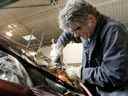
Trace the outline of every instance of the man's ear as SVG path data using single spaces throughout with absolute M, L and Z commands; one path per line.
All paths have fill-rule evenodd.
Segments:
M 95 24 L 96 22 L 96 17 L 92 15 L 88 15 L 88 17 L 87 18 L 89 23 L 91 23 Z

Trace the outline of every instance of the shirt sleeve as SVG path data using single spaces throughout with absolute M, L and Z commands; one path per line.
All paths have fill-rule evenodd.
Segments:
M 71 32 L 63 32 L 58 39 L 56 44 L 59 46 L 65 46 L 71 41 L 73 41 L 77 43 L 80 43 L 81 41 L 80 37 L 76 38 L 75 38 Z
M 84 71 L 84 77 L 85 85 L 87 81 L 88 82 L 91 84 L 97 85 L 97 86 L 105 88 L 106 86 L 106 88 L 122 86 L 126 85 L 128 82 L 128 50 L 128 36 L 126 30 L 123 28 L 119 26 L 113 26 L 109 28 L 106 35 L 106 38 L 103 51 L 103 58 L 101 64 L 97 64 L 101 66 L 96 67 L 92 67 L 83 69 Z

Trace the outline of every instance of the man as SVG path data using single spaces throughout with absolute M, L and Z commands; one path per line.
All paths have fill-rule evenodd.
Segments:
M 91 5 L 85 1 L 83 0 L 69 0 L 65 6 L 61 11 L 59 14 L 59 20 L 60 28 L 64 31 L 60 37 L 59 38 L 56 44 L 56 49 L 58 49 L 58 51 L 68 44 L 71 40 L 78 42 L 82 41 L 83 45 L 83 57 L 82 61 L 81 78 L 85 85 L 86 86 L 91 90 L 93 95 L 96 96 L 128 96 L 128 44 L 128 31 L 127 33 L 125 26 L 120 23 L 108 17 L 102 15 Z M 54 56 L 53 61 L 57 61 L 58 56 L 60 56 L 60 54 L 57 55 L 53 55 L 56 56 L 56 60 Z M 93 90 L 95 85 L 97 93 Z M 60 52 L 55 52 L 58 53 Z

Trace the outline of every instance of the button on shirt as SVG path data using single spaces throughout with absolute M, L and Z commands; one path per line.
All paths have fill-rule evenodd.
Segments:
M 82 62 L 82 66 L 87 68 L 88 67 L 92 66 L 90 64 L 91 55 L 90 50 L 91 45 L 92 46 L 94 46 L 94 45 L 95 38 L 90 38 L 92 39 L 86 39 L 88 40 L 81 39 L 83 43 L 83 51 Z M 93 45 L 92 45 L 92 44 L 93 44 Z

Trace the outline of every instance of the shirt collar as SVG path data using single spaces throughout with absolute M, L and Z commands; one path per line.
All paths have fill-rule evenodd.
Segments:
M 93 34 L 89 39 L 90 41 L 94 39 L 96 39 L 97 35 L 101 33 L 102 30 L 104 25 L 105 25 L 106 21 L 105 20 L 105 16 L 104 16 L 101 14 L 100 14 L 97 19 L 97 22 L 95 30 Z

